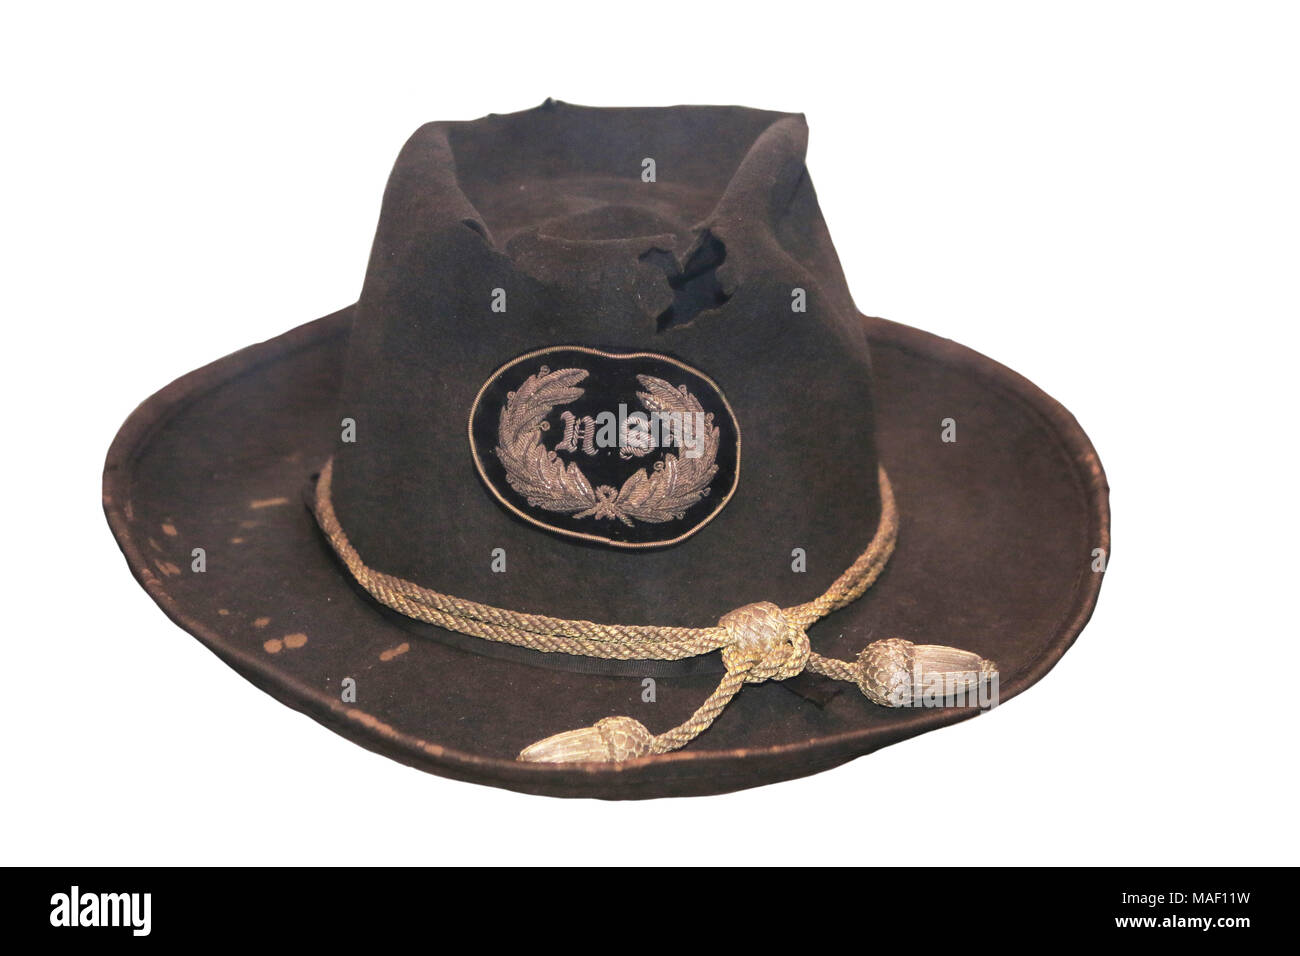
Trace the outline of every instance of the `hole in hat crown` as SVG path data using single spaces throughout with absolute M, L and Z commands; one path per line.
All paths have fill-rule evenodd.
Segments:
M 656 322 L 657 331 L 661 333 L 671 327 L 689 324 L 700 312 L 716 308 L 727 302 L 731 296 L 722 289 L 716 274 L 717 268 L 726 260 L 725 244 L 705 230 L 695 249 L 688 257 L 684 268 L 679 268 L 675 258 L 665 250 L 652 248 L 643 253 L 640 258 L 664 270 L 674 294 L 673 304 L 658 315 Z

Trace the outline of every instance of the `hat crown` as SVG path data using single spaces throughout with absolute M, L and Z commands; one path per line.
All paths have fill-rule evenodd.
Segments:
M 339 413 L 357 426 L 335 449 L 334 497 L 339 518 L 369 566 L 466 598 L 556 616 L 697 626 L 744 602 L 799 602 L 820 592 L 851 563 L 875 531 L 879 508 L 867 344 L 804 165 L 806 128 L 802 116 L 728 107 L 593 109 L 548 102 L 535 110 L 469 122 L 427 124 L 409 139 L 392 172 L 352 333 Z M 682 366 L 715 384 L 734 414 L 743 447 L 735 493 L 704 528 L 688 508 L 672 545 L 623 551 L 526 523 L 485 486 L 466 427 L 477 397 L 498 370 L 522 356 L 562 345 L 616 355 L 653 353 Z M 719 593 L 709 571 L 738 564 L 752 568 L 748 593 Z M 607 513 L 589 518 L 592 528 L 618 521 Z M 625 467 L 652 471 L 649 460 L 634 459 Z M 624 395 L 637 393 L 630 366 Z

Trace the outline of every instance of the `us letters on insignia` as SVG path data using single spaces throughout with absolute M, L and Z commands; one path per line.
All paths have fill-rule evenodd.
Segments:
M 731 499 L 739 480 L 740 432 L 733 411 L 718 386 L 703 373 L 671 357 L 646 352 L 613 353 L 573 345 L 539 350 L 512 360 L 490 376 L 478 394 L 470 414 L 469 439 L 476 468 L 492 495 L 516 516 L 555 533 L 623 548 L 665 546 L 685 539 L 711 521 Z

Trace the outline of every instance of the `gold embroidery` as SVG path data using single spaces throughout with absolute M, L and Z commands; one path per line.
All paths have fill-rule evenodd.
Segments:
M 687 510 L 709 494 L 711 483 L 718 470 L 716 461 L 721 433 L 699 402 L 684 385 L 676 388 L 665 380 L 647 375 L 635 376 L 644 390 L 636 393 L 645 411 L 663 416 L 683 431 L 687 422 L 704 421 L 703 434 L 694 436 L 696 456 L 667 453 L 649 469 L 639 469 L 617 489 L 606 485 L 593 487 L 576 462 L 565 462 L 542 442 L 547 416 L 555 406 L 571 403 L 585 393 L 576 386 L 590 374 L 577 368 L 551 370 L 544 366 L 508 396 L 500 415 L 497 454 L 505 470 L 508 483 L 533 506 L 578 517 L 620 521 L 631 527 L 636 522 L 661 523 L 682 518 Z M 588 417 L 581 420 L 581 435 L 573 414 L 565 412 L 565 436 L 557 447 L 577 451 L 580 441 L 585 451 L 592 440 L 594 421 Z
M 598 453 L 595 442 L 596 430 L 596 423 L 594 418 L 588 415 L 578 420 L 570 411 L 566 411 L 561 414 L 561 419 L 564 424 L 564 436 L 562 440 L 556 447 L 557 451 L 562 449 L 571 452 L 576 452 L 580 449 L 590 457 Z

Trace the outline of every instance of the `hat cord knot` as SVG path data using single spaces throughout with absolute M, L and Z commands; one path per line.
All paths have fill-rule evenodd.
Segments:
M 718 625 L 727 632 L 728 640 L 721 652 L 727 672 L 743 673 L 745 683 L 759 683 L 769 680 L 784 680 L 802 673 L 809 659 L 810 645 L 806 632 L 776 605 L 769 602 L 758 602 L 735 609 L 722 617 Z

